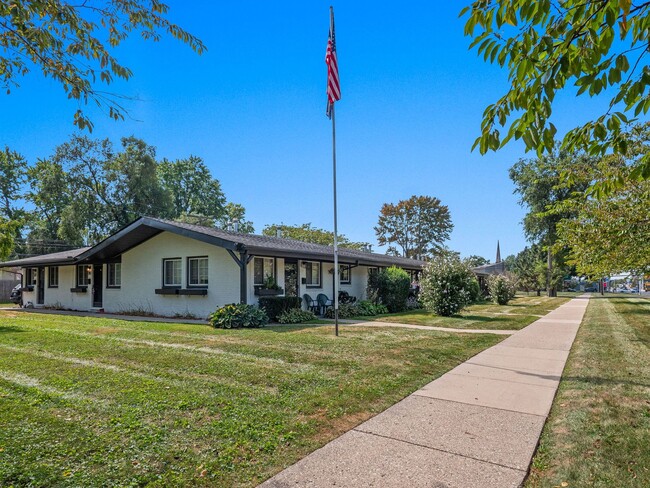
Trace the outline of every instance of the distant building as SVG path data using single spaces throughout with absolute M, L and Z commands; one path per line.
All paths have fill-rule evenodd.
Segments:
M 487 289 L 487 279 L 492 275 L 501 275 L 505 274 L 505 262 L 501 258 L 499 241 L 497 241 L 496 257 L 495 262 L 475 267 L 471 269 L 477 277 L 481 290 L 486 291 Z

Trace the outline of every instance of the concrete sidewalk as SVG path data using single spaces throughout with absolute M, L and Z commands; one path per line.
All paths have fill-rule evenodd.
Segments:
M 570 301 L 495 346 L 484 351 L 422 388 L 387 410 L 331 442 L 262 484 L 265 488 L 308 487 L 518 487 L 524 480 L 545 421 L 550 409 L 571 347 L 588 304 L 588 295 Z

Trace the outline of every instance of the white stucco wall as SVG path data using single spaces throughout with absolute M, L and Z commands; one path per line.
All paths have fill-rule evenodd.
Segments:
M 228 303 L 239 302 L 239 268 L 225 249 L 168 232 L 164 232 L 125 252 L 122 256 L 121 289 L 104 289 L 104 308 L 106 312 L 144 311 L 166 316 L 182 315 L 190 313 L 198 317 L 206 317 L 218 307 Z M 206 296 L 177 295 L 155 295 L 155 289 L 162 288 L 162 263 L 165 258 L 182 258 L 182 288 L 187 288 L 187 257 L 208 256 L 208 284 Z
M 59 284 L 57 288 L 48 288 L 47 284 L 49 279 L 50 268 L 46 267 L 45 280 L 44 307 L 60 308 L 59 307 L 76 310 L 89 310 L 92 306 L 92 298 L 91 285 L 89 285 L 85 293 L 70 292 L 70 290 L 76 286 L 76 266 L 59 266 Z
M 102 265 L 103 269 L 103 309 L 107 312 L 125 313 L 134 312 L 145 312 L 163 316 L 190 315 L 205 318 L 219 306 L 240 301 L 240 280 L 239 267 L 225 249 L 168 232 L 164 232 L 125 252 L 121 258 L 121 288 L 106 288 L 107 264 Z M 181 258 L 182 289 L 187 289 L 187 257 L 208 256 L 208 284 L 206 296 L 186 295 L 164 295 L 155 293 L 156 289 L 162 288 L 162 267 L 164 258 Z M 44 296 L 44 307 L 91 311 L 93 296 L 91 291 L 94 284 L 89 285 L 86 293 L 71 292 L 76 285 L 76 266 L 59 266 L 59 287 L 47 288 L 49 268 L 46 266 Z M 321 286 L 313 288 L 301 282 L 307 276 L 303 261 L 299 260 L 298 297 L 308 293 L 314 300 L 320 292 L 333 299 L 333 263 L 322 262 Z M 341 284 L 339 288 L 360 300 L 365 299 L 368 274 L 368 266 L 358 266 L 351 269 L 351 284 Z M 250 261 L 247 271 L 248 285 L 247 302 L 255 305 L 259 299 L 254 292 L 254 260 Z M 285 259 L 276 257 L 276 279 L 279 286 L 285 289 L 284 274 Z M 32 292 L 23 291 L 24 303 L 31 302 L 37 307 L 37 284 Z

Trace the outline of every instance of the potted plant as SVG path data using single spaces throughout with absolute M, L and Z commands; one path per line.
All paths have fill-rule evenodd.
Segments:
M 277 283 L 272 275 L 267 275 L 265 279 L 263 284 L 255 287 L 255 294 L 258 296 L 273 296 L 282 294 L 284 291 Z

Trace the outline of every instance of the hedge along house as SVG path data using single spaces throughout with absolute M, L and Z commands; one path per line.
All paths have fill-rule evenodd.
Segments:
M 207 227 L 152 218 L 143 217 L 120 230 L 95 246 L 1 263 L 0 267 L 16 266 L 23 269 L 23 303 L 40 307 L 121 313 L 151 313 L 164 316 L 176 315 L 206 317 L 219 306 L 233 302 L 256 303 L 258 296 L 271 293 L 301 297 L 306 293 L 315 298 L 321 292 L 332 298 L 334 289 L 333 248 L 284 238 L 245 234 Z M 365 297 L 368 274 L 379 268 L 395 265 L 413 273 L 419 272 L 425 262 L 375 253 L 339 248 L 340 289 L 360 299 Z M 265 290 L 264 285 L 270 275 L 281 289 L 275 292 Z

